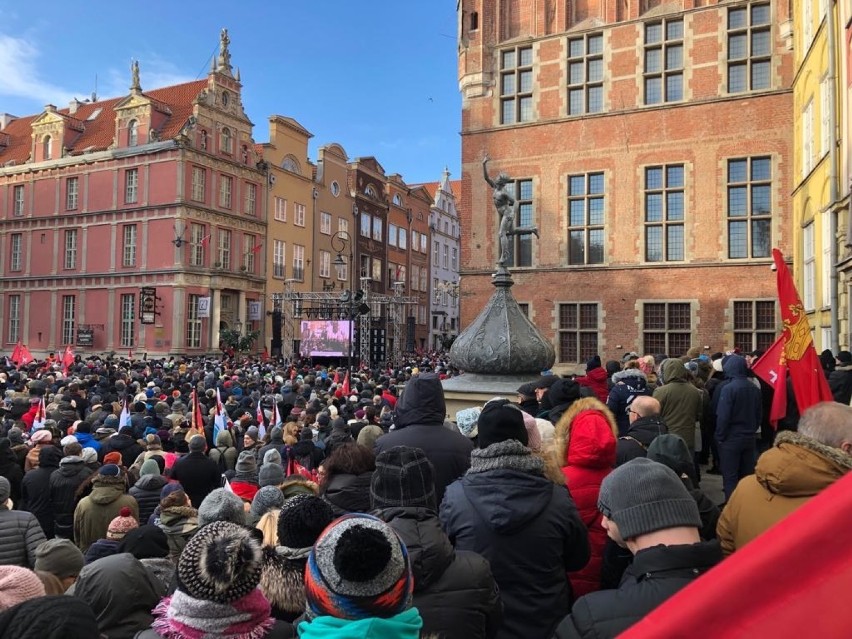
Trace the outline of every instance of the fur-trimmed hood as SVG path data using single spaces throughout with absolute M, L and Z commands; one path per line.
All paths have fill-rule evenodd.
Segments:
M 647 377 L 645 373 L 639 369 L 631 368 L 632 369 L 627 369 L 614 373 L 611 378 L 613 383 L 626 382 L 626 383 L 635 382 L 635 379 L 641 379 L 647 383 Z
M 813 496 L 852 470 L 852 456 L 847 455 L 840 450 L 825 445 L 813 439 L 792 431 L 783 431 L 777 435 L 774 446 L 760 457 L 756 465 L 755 474 L 757 481 L 771 493 L 792 497 Z
M 263 550 L 261 576 L 259 587 L 272 606 L 273 616 L 279 619 L 293 620 L 303 613 L 305 609 L 304 575 L 306 560 L 293 560 L 280 556 L 273 547 L 265 546 Z
M 593 397 L 587 397 L 575 401 L 565 412 L 557 422 L 551 450 L 557 464 L 560 468 L 569 465 L 569 447 L 572 424 L 579 415 L 586 411 L 593 411 L 601 415 L 606 421 L 612 434 L 611 441 L 608 434 L 598 433 L 594 438 L 596 445 L 591 439 L 583 442 L 586 450 L 590 446 L 596 450 L 587 450 L 585 452 L 612 458 L 610 466 L 615 463 L 615 447 L 618 434 L 618 427 L 614 416 L 604 403 Z

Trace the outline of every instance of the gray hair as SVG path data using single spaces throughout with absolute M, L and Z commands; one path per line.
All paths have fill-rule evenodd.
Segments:
M 806 409 L 801 417 L 798 427 L 799 433 L 832 448 L 839 448 L 844 441 L 852 441 L 852 407 L 835 402 L 822 402 Z

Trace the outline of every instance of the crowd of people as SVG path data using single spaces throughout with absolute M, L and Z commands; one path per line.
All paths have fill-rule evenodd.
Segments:
M 296 363 L 246 359 L 131 360 L 90 357 L 65 366 L 50 359 L 0 371 L 0 639 L 313 638 L 550 639 L 615 637 L 760 535 L 852 469 L 852 355 L 821 356 L 836 401 L 819 403 L 798 415 L 794 401 L 777 431 L 767 420 L 771 393 L 749 370 L 758 354 L 691 352 L 682 358 L 627 353 L 618 361 L 588 360 L 585 375 L 544 375 L 517 388 L 517 397 L 498 397 L 448 417 L 441 380 L 458 373 L 438 356 L 418 357 L 400 366 L 352 372 Z M 724 504 L 702 490 L 702 474 L 722 474 Z

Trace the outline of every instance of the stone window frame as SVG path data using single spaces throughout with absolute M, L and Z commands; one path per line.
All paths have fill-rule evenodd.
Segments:
M 600 352 L 603 313 L 601 301 L 574 300 L 570 301 L 559 301 L 555 303 L 555 347 L 558 363 L 582 363 Z M 583 310 L 588 311 L 594 306 L 594 324 L 584 321 Z M 594 337 L 593 344 L 583 342 L 584 337 Z M 570 340 L 573 340 L 574 357 L 571 356 Z
M 726 90 L 730 95 L 772 89 L 772 69 L 773 49 L 772 26 L 772 7 L 770 2 L 754 2 L 744 5 L 735 6 L 727 8 L 725 37 L 726 73 Z M 742 80 L 742 88 L 732 88 L 733 70 L 744 69 L 745 76 Z M 755 67 L 762 69 L 766 67 L 766 85 L 755 86 Z M 744 54 L 734 58 L 731 43 L 744 37 Z M 756 40 L 755 36 L 762 38 L 765 33 L 765 52 L 754 52 Z M 767 12 L 766 20 L 755 23 L 755 12 L 764 8 Z M 742 15 L 744 20 L 737 19 Z
M 604 35 L 602 31 L 597 31 L 567 38 L 566 103 L 566 116 L 573 117 L 605 112 L 605 90 Z M 590 109 L 592 90 L 600 90 L 599 109 Z M 580 96 L 582 106 L 577 109 L 572 109 L 572 96 Z M 600 64 L 600 76 L 591 79 L 593 65 Z
M 643 175 L 643 262 L 650 263 L 683 262 L 686 258 L 686 244 L 685 229 L 687 210 L 686 188 L 687 184 L 687 164 L 683 162 L 673 162 L 665 164 L 655 164 L 642 167 Z M 661 243 L 661 258 L 652 260 L 649 255 L 649 230 L 653 228 L 662 228 Z M 681 227 L 680 246 L 680 257 L 674 258 L 669 258 L 670 248 L 668 233 L 669 228 Z M 681 219 L 669 219 L 670 197 L 678 193 L 681 195 Z M 648 204 L 650 196 L 660 196 L 660 212 L 661 218 L 657 220 L 649 220 L 649 209 Z M 649 183 L 649 172 L 653 170 L 658 170 L 662 172 L 659 186 Z M 680 167 L 680 184 L 671 184 L 669 171 Z
M 731 328 L 734 347 L 745 353 L 760 349 L 765 352 L 775 342 L 778 332 L 778 306 L 775 298 L 766 298 L 740 299 L 736 298 L 730 301 Z M 743 324 L 746 311 L 749 315 L 748 325 Z M 771 322 L 767 323 L 767 317 L 771 317 Z M 750 305 L 747 310 L 745 305 Z M 744 341 L 747 335 L 748 340 Z
M 567 237 L 567 266 L 597 266 L 606 264 L 606 194 L 607 172 L 603 170 L 594 170 L 582 173 L 573 173 L 568 175 L 566 184 L 567 194 Z M 583 233 L 583 261 L 578 261 L 573 257 L 571 249 L 571 236 L 577 233 Z M 592 233 L 600 233 L 602 254 L 599 261 L 590 261 L 589 257 Z M 573 203 L 583 204 L 583 223 L 574 224 L 571 216 Z M 593 221 L 592 214 L 592 203 L 600 200 L 602 208 L 600 222 Z M 603 181 L 600 189 L 593 185 L 592 178 L 600 176 Z M 583 191 L 575 191 L 576 180 L 583 178 Z
M 535 52 L 532 44 L 527 44 L 501 49 L 498 53 L 498 66 L 499 124 L 504 125 L 512 125 L 535 121 L 534 104 L 535 83 L 534 76 L 534 68 Z M 508 105 L 512 105 L 512 112 L 509 118 L 506 109 Z M 524 85 L 528 77 L 529 85 Z
M 684 356 L 693 343 L 697 322 L 696 306 L 693 300 L 673 299 L 639 299 L 637 303 L 639 314 L 639 330 L 642 347 L 641 352 L 655 355 L 663 352 L 670 357 Z M 662 328 L 650 327 L 647 312 L 650 306 L 663 306 L 664 311 Z M 662 334 L 665 348 L 661 351 L 655 347 L 649 346 L 649 334 Z M 679 336 L 679 339 L 687 339 L 683 344 L 683 352 L 672 352 L 672 336 Z M 682 319 L 684 317 L 688 318 L 689 328 L 687 329 L 673 323 L 678 319 Z M 670 310 L 677 304 L 677 311 L 683 313 L 673 320 Z
M 684 86 L 685 30 L 683 17 L 676 18 L 665 18 L 644 23 L 643 44 L 643 104 L 649 106 L 684 101 Z M 659 79 L 658 99 L 649 101 L 649 82 Z M 679 91 L 675 97 L 670 97 L 669 79 L 679 78 Z M 669 53 L 680 51 L 679 65 L 669 67 Z M 649 71 L 649 60 L 654 54 L 659 54 L 658 65 Z M 656 37 L 652 33 L 653 28 L 659 28 L 659 33 Z M 672 32 L 669 30 L 679 27 L 679 31 Z

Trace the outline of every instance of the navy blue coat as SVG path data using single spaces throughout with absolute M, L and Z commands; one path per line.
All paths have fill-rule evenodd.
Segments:
M 715 411 L 716 417 L 716 427 L 715 436 L 718 441 L 753 439 L 760 428 L 762 411 L 762 395 L 760 389 L 746 377 L 748 371 L 745 359 L 738 355 L 730 355 L 723 364 L 723 371 L 728 381 L 719 387 Z

